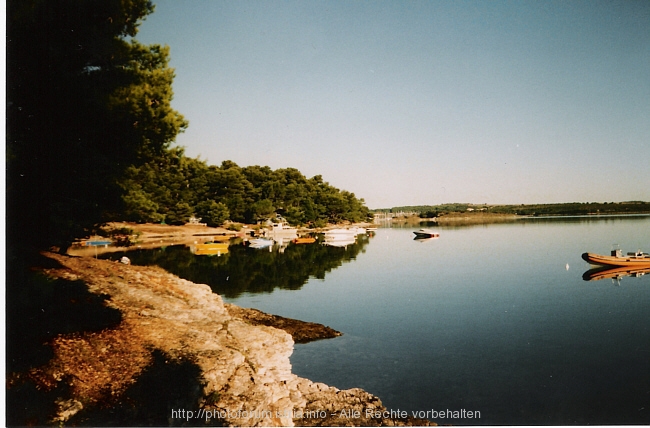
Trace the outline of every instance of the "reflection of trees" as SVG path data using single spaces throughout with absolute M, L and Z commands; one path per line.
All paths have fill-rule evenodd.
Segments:
M 127 253 L 113 253 L 108 257 L 119 260 L 124 254 L 128 256 L 135 265 L 157 265 L 176 275 L 196 283 L 208 284 L 214 292 L 229 298 L 237 297 L 243 292 L 256 293 L 272 292 L 276 288 L 294 290 L 299 289 L 311 278 L 324 279 L 326 273 L 354 259 L 368 243 L 367 237 L 358 237 L 356 243 L 343 248 L 325 246 L 317 244 L 297 245 L 291 244 L 281 254 L 276 248 L 272 251 L 258 250 L 239 245 L 230 245 L 228 253 L 219 257 L 213 256 L 194 256 L 187 247 L 174 246 L 163 249 L 131 251 Z

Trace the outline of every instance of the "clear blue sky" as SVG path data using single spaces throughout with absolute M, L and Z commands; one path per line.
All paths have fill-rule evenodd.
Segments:
M 309 178 L 320 173 L 330 184 L 364 198 L 369 208 L 453 202 L 490 203 L 531 203 L 650 200 L 650 1 L 297 1 L 155 0 L 156 10 L 140 25 L 139 42 L 169 45 L 176 74 L 173 106 L 189 120 L 191 126 L 176 140 L 188 154 L 216 165 L 230 159 L 241 166 L 267 165 L 274 169 L 294 166 Z

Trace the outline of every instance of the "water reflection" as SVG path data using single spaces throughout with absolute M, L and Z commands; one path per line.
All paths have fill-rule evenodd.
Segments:
M 228 249 L 230 244 L 229 242 L 210 242 L 206 243 L 199 243 L 189 246 L 191 252 L 196 255 L 204 255 L 211 256 L 215 255 L 220 256 L 224 254 L 228 253 Z
M 582 277 L 584 281 L 593 281 L 605 279 L 611 279 L 613 283 L 620 285 L 621 278 L 626 276 L 635 277 L 640 277 L 646 274 L 650 273 L 650 267 L 645 267 L 641 268 L 637 267 L 617 267 L 605 266 L 591 269 L 585 272 Z
M 244 293 L 271 293 L 275 288 L 294 290 L 300 289 L 310 278 L 325 279 L 325 274 L 354 259 L 360 254 L 364 252 L 371 236 L 359 235 L 356 240 L 343 247 L 327 246 L 317 241 L 313 243 L 296 243 L 288 241 L 278 244 L 266 246 L 267 250 L 261 251 L 241 241 L 236 241 L 229 246 L 227 251 L 216 257 L 206 257 L 193 254 L 197 250 L 179 245 L 149 250 L 139 250 L 107 254 L 101 257 L 107 259 L 118 260 L 126 254 L 134 265 L 157 265 L 178 276 L 196 283 L 208 284 L 214 292 L 228 298 L 235 298 Z
M 434 241 L 439 239 L 439 236 L 431 237 L 421 237 L 417 236 L 413 238 L 413 242 L 414 241 L 422 243 L 427 242 Z

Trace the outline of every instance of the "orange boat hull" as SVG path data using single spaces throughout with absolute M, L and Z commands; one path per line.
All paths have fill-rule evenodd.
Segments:
M 296 244 L 308 244 L 315 243 L 317 239 L 309 237 L 305 237 L 303 238 L 297 238 L 292 240 L 293 243 Z
M 636 267 L 614 266 L 603 266 L 605 267 L 595 268 L 588 271 L 583 274 L 583 280 L 588 281 L 606 279 L 614 279 L 626 276 L 641 276 L 650 273 L 650 266 L 643 267 L 643 266 Z
M 582 258 L 591 264 L 607 266 L 650 266 L 650 256 L 645 255 L 641 256 L 608 256 L 589 253 L 583 253 Z

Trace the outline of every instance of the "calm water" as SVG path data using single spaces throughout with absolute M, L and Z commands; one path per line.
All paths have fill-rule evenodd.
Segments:
M 375 235 L 345 249 L 315 245 L 290 246 L 282 253 L 231 246 L 230 254 L 217 258 L 196 257 L 183 248 L 154 252 L 128 253 L 135 263 L 156 263 L 193 281 L 208 283 L 227 300 L 244 307 L 254 307 L 270 313 L 326 324 L 344 333 L 343 337 L 295 346 L 292 362 L 295 374 L 341 388 L 360 387 L 379 396 L 388 408 L 410 411 L 449 410 L 481 411 L 481 419 L 434 419 L 437 423 L 466 424 L 650 424 L 650 275 L 593 281 L 582 280 L 589 265 L 579 257 L 585 251 L 608 253 L 615 242 L 625 251 L 650 250 L 650 217 L 524 219 L 513 223 L 465 227 L 440 227 L 441 238 L 424 242 L 413 241 L 412 229 L 379 229 Z

